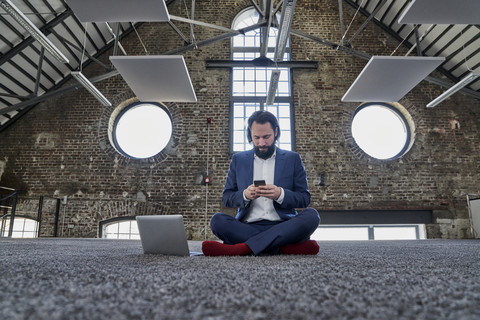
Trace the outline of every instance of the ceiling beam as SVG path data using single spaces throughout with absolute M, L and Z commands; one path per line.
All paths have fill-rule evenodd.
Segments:
M 183 22 L 196 25 L 207 27 L 223 31 L 230 32 L 235 32 L 235 30 L 217 25 L 199 21 L 191 19 L 181 17 L 173 15 L 170 15 L 170 19 L 176 21 Z
M 37 41 L 33 37 L 29 36 L 24 40 L 13 48 L 0 57 L 0 66 L 14 57 L 14 56 L 22 51 L 28 47 L 34 42 Z M 71 11 L 67 11 L 62 13 L 43 27 L 38 29 L 47 36 L 50 32 L 49 30 L 55 26 L 63 22 L 67 18 L 71 16 L 72 12 Z
M 66 84 L 73 76 L 68 76 L 58 83 L 50 90 L 46 93 L 23 102 L 0 109 L 0 115 L 2 115 L 14 111 L 18 112 L 11 120 L 0 126 L 0 132 L 4 131 L 7 128 L 14 123 L 30 110 L 37 104 L 45 101 L 51 98 L 54 98 L 70 91 L 80 88 L 80 84 L 68 87 L 66 91 L 61 91 L 62 86 Z M 89 79 L 93 82 L 97 82 L 109 78 L 118 74 L 115 70 L 100 76 Z M 120 35 L 119 36 L 119 41 L 130 33 L 133 32 L 135 27 L 139 27 L 142 23 L 137 21 L 134 28 L 133 24 Z M 113 45 L 113 41 L 107 44 L 93 56 L 97 58 L 109 50 Z M 93 62 L 90 60 L 85 63 L 84 67 Z
M 289 68 L 296 69 L 294 68 L 309 69 L 318 69 L 318 62 L 314 61 L 280 61 L 276 63 L 269 59 L 265 59 L 262 61 L 256 59 L 251 61 L 231 60 L 206 60 L 206 68 L 225 68 L 248 67 L 268 67 Z
M 177 54 L 187 52 L 191 50 L 206 46 L 219 41 L 225 40 L 240 34 L 244 34 L 249 31 L 257 29 L 265 25 L 265 23 L 260 23 L 251 26 L 236 30 L 231 30 L 231 31 L 218 36 L 213 37 L 202 41 L 196 42 L 195 44 L 191 44 L 162 53 L 164 55 Z
M 78 83 L 77 84 L 45 93 L 45 94 L 32 98 L 27 101 L 22 102 L 2 109 L 0 109 L 0 114 L 7 113 L 13 111 L 18 111 L 23 109 L 45 101 L 49 99 L 52 99 L 67 93 L 78 89 L 83 88 L 83 84 Z M 90 82 L 94 83 L 108 79 L 119 74 L 119 73 L 116 69 L 105 74 L 98 76 L 89 79 Z

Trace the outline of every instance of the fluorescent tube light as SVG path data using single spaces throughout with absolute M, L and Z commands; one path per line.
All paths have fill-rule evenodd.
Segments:
M 46 35 L 41 32 L 10 0 L 0 0 L 0 7 L 3 9 L 19 24 L 37 41 L 51 54 L 59 61 L 63 63 L 69 63 L 69 61 L 55 45 L 48 39 Z
M 266 99 L 266 105 L 273 105 L 275 96 L 277 90 L 280 74 L 280 70 L 272 70 L 267 98 Z
M 287 41 L 290 33 L 293 16 L 296 0 L 284 0 L 279 28 L 277 36 L 277 41 L 273 61 L 275 62 L 282 61 L 285 51 L 287 45 Z M 266 105 L 273 105 L 274 99 L 277 89 L 280 74 L 280 70 L 272 70 L 271 78 L 268 92 L 267 93 Z
M 82 73 L 78 71 L 73 71 L 75 72 L 71 72 L 71 75 L 86 89 L 100 102 L 105 106 L 110 106 L 112 105 L 109 100 L 105 98 L 105 97 Z
M 446 91 L 426 105 L 426 107 L 433 107 L 437 105 L 461 89 L 466 86 L 480 76 L 480 73 L 472 73 L 467 76 L 451 87 Z
M 293 18 L 293 14 L 296 2 L 296 0 L 284 0 L 282 11 L 280 24 L 278 34 L 277 41 L 274 58 L 275 62 L 283 60 L 283 57 L 285 50 L 289 34 L 290 34 L 291 26 Z

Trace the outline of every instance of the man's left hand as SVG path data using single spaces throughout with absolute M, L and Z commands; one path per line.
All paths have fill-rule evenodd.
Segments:
M 262 196 L 269 199 L 273 200 L 277 200 L 280 197 L 281 193 L 281 188 L 276 186 L 272 184 L 267 184 L 269 185 L 265 185 L 256 187 L 256 195 L 258 196 Z

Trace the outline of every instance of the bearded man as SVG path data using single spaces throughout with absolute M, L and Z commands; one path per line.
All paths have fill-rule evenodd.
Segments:
M 253 149 L 234 154 L 231 161 L 222 197 L 223 204 L 227 207 L 238 209 L 236 217 L 221 213 L 217 213 L 212 217 L 210 224 L 212 231 L 223 243 L 216 241 L 203 241 L 202 250 L 206 256 L 226 256 L 270 254 L 292 254 L 315 255 L 319 252 L 319 247 L 316 241 L 310 239 L 311 234 L 316 230 L 320 222 L 319 213 L 313 208 L 307 208 L 310 203 L 310 194 L 305 169 L 299 153 L 279 149 L 275 144 L 280 136 L 280 130 L 277 119 L 272 113 L 265 111 L 256 111 L 248 119 L 247 137 L 249 142 L 253 144 Z M 297 213 L 296 208 L 306 208 Z

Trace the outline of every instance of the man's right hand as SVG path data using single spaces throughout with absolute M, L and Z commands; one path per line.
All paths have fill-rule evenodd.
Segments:
M 258 188 L 253 185 L 255 184 L 250 184 L 244 191 L 244 195 L 246 199 L 250 200 L 254 200 L 258 198 L 259 197 L 256 193 L 256 188 Z

